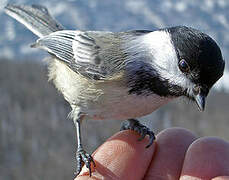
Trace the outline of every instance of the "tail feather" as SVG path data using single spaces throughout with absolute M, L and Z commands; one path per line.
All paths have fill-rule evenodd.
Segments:
M 53 32 L 58 31 L 66 29 L 54 19 L 49 13 L 46 7 L 39 5 L 30 5 L 32 6 L 26 5 L 18 5 L 8 4 L 5 8 L 5 12 L 10 16 L 14 18 L 18 21 L 23 24 L 30 30 L 39 37 L 42 37 L 48 35 Z

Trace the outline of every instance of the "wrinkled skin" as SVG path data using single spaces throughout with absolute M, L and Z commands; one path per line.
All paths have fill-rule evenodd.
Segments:
M 198 138 L 192 133 L 187 130 L 179 128 L 170 128 L 172 129 L 167 129 L 161 132 L 157 135 L 156 141 L 150 148 L 146 149 L 144 148 L 148 141 L 146 137 L 143 141 L 136 141 L 139 136 L 138 134 L 130 130 L 117 133 L 109 139 L 94 152 L 93 156 L 96 163 L 96 170 L 93 170 L 92 177 L 89 176 L 86 168 L 83 168 L 82 173 L 74 180 L 93 179 L 137 179 L 176 180 L 178 179 L 183 180 L 229 180 L 229 143 L 221 139 L 214 137 L 208 137 Z

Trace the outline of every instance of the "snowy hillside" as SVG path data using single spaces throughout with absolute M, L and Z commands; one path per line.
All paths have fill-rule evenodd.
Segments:
M 21 25 L 3 13 L 3 8 L 7 3 L 28 4 L 38 3 L 47 6 L 53 16 L 69 29 L 94 30 L 99 30 L 122 31 L 133 29 L 153 29 L 177 25 L 187 25 L 199 29 L 213 37 L 218 43 L 222 49 L 225 60 L 229 59 L 229 10 L 229 1 L 225 0 L 219 0 L 215 1 L 209 0 L 196 1 L 178 0 L 111 0 L 64 0 L 66 1 L 52 0 L 48 1 L 44 0 L 17 0 L 12 1 L 8 0 L 0 0 L 0 57 L 17 58 L 22 59 L 30 57 L 36 57 L 38 54 L 43 56 L 46 54 L 38 50 L 31 49 L 29 46 L 36 38 L 31 32 L 27 30 Z M 229 90 L 229 70 L 227 70 L 224 77 L 217 86 Z M 229 67 L 226 63 L 228 69 Z

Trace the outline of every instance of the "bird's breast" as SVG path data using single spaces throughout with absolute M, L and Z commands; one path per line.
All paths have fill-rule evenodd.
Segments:
M 151 113 L 157 109 L 161 106 L 167 103 L 170 99 L 171 98 L 166 98 L 155 95 L 144 96 L 134 95 L 128 95 L 124 89 L 122 92 L 120 92 L 119 96 L 115 95 L 104 94 L 101 98 L 102 99 L 98 99 L 97 103 L 92 105 L 90 109 L 91 109 L 90 113 L 87 114 L 93 119 L 99 120 L 102 119 L 106 119 L 125 120 L 125 119 L 141 117 Z
M 125 80 L 122 73 L 108 80 L 102 81 L 91 81 L 74 72 L 68 67 L 63 63 L 58 60 L 54 59 L 49 66 L 49 76 L 53 81 L 58 90 L 63 94 L 65 98 L 73 108 L 77 108 L 81 113 L 85 114 L 88 119 L 103 120 L 122 120 L 132 118 L 140 117 L 151 113 L 161 106 L 167 103 L 172 98 L 167 98 L 159 96 L 155 94 L 147 95 L 143 95 L 129 94 L 128 91 L 129 89 L 126 87 Z

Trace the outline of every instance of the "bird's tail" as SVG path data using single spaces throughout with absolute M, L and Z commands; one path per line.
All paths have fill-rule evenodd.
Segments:
M 46 7 L 39 5 L 30 5 L 32 6 L 26 5 L 17 5 L 9 4 L 5 7 L 5 11 L 7 14 L 26 26 L 31 31 L 38 36 L 41 37 L 48 35 L 53 32 L 62 30 L 65 28 L 55 20 L 49 13 Z

